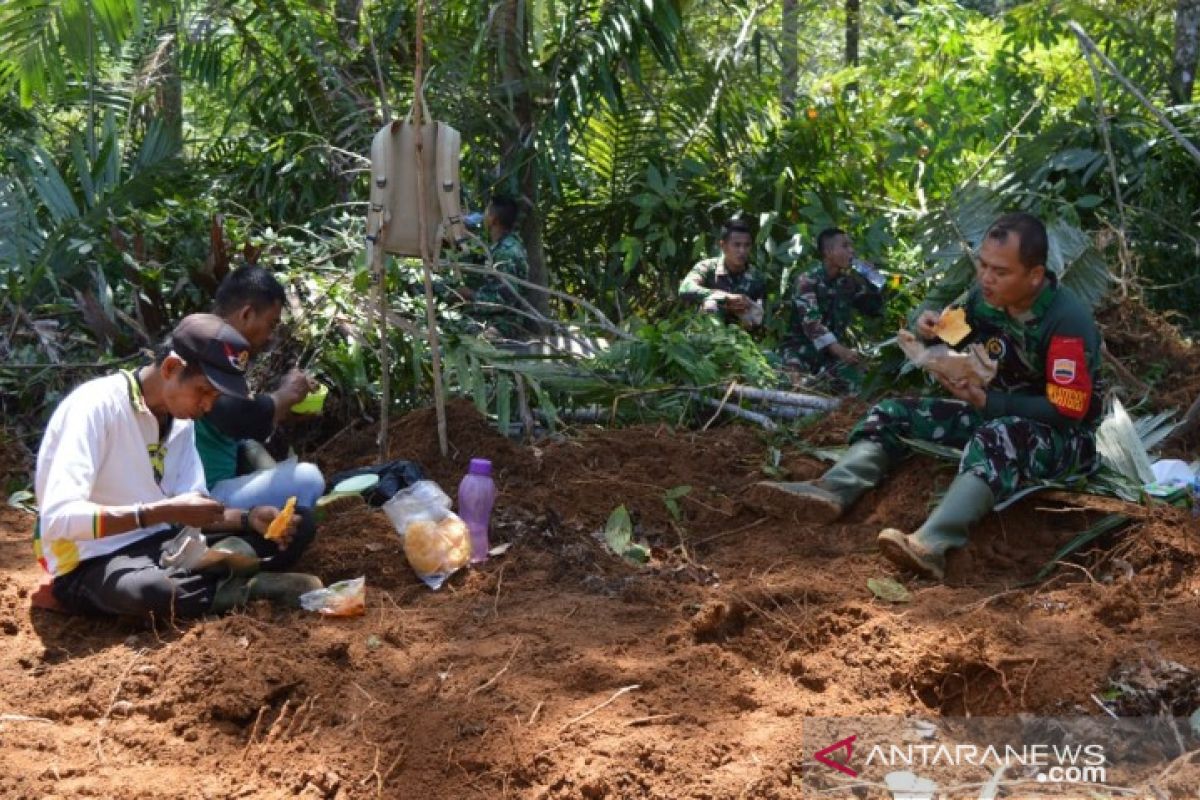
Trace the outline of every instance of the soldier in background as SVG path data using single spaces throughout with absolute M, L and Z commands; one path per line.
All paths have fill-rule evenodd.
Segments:
M 863 356 L 845 341 L 855 313 L 879 317 L 883 312 L 882 277 L 871 265 L 856 260 L 852 240 L 843 230 L 828 227 L 817 236 L 817 251 L 821 262 L 795 279 L 791 301 L 790 333 L 783 345 L 784 364 L 798 367 L 813 375 L 832 373 L 851 385 L 857 385 L 862 379 L 858 369 Z
M 731 323 L 737 322 L 748 328 L 759 327 L 763 321 L 763 301 L 765 294 L 765 284 L 749 266 L 749 258 L 753 244 L 751 227 L 743 220 L 734 218 L 724 224 L 719 242 L 722 256 L 700 260 L 686 275 L 679 287 L 679 298 L 686 303 L 698 305 L 707 313 L 719 314 L 724 321 Z
M 527 315 L 529 309 L 522 300 L 530 301 L 529 289 L 514 283 L 510 285 L 498 276 L 472 274 L 465 275 L 465 286 L 457 287 L 455 291 L 466 301 L 463 311 L 493 334 L 506 338 L 523 338 L 534 332 L 536 325 Z M 522 280 L 528 280 L 529 270 L 526 250 L 522 241 L 515 231 L 519 210 L 517 200 L 505 195 L 496 195 L 491 199 L 484 216 L 483 222 L 489 241 L 488 251 L 494 269 Z

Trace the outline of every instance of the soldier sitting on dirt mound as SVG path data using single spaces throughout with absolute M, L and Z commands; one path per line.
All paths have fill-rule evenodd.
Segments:
M 722 319 L 728 323 L 740 322 L 746 328 L 758 327 L 763 321 L 763 299 L 765 295 L 765 283 L 748 267 L 753 241 L 752 228 L 743 220 L 734 218 L 724 224 L 719 242 L 722 255 L 697 262 L 679 285 L 679 299 L 685 302 L 698 305 L 707 313 L 720 314 Z
M 817 236 L 817 250 L 822 263 L 798 276 L 794 284 L 791 302 L 791 330 L 783 346 L 785 363 L 797 365 L 812 375 L 829 373 L 852 385 L 862 383 L 858 367 L 863 361 L 859 352 L 844 342 L 855 312 L 878 317 L 883 311 L 882 278 L 869 265 L 855 261 L 853 244 L 845 231 L 828 227 Z
M 313 575 L 255 572 L 279 567 L 270 557 L 260 562 L 252 546 L 229 532 L 265 534 L 281 510 L 264 505 L 248 510 L 227 507 L 204 494 L 204 474 L 194 444 L 192 420 L 207 412 L 218 395 L 249 396 L 244 373 L 250 344 L 217 316 L 195 313 L 179 323 L 151 365 L 93 380 L 76 388 L 60 403 L 49 423 L 38 454 L 35 483 L 39 514 L 34 536 L 35 554 L 50 577 L 50 597 L 35 593 L 35 604 L 77 612 L 164 618 L 185 618 L 226 611 L 252 599 L 262 598 L 296 605 L 299 595 L 322 585 Z M 209 568 L 177 569 L 162 566 L 163 548 L 186 525 L 225 533 L 212 549 Z M 299 552 L 307 542 L 293 520 L 274 552 Z
M 959 346 L 980 343 L 998 364 L 998 372 L 989 386 L 938 379 L 955 399 L 906 398 L 881 401 L 852 429 L 848 452 L 817 481 L 796 483 L 763 482 L 755 490 L 768 506 L 800 511 L 802 519 L 835 520 L 905 455 L 904 436 L 965 447 L 958 474 L 940 504 L 914 534 L 886 528 L 877 538 L 882 554 L 897 565 L 928 577 L 944 579 L 946 551 L 966 545 L 968 529 L 991 510 L 996 502 L 1012 495 L 1021 482 L 1087 474 L 1096 464 L 1095 428 L 1100 415 L 1100 397 L 1094 389 L 1099 365 L 1100 335 L 1089 308 L 1045 267 L 1049 245 L 1044 224 L 1027 213 L 1004 214 L 988 229 L 978 255 L 976 282 L 964 305 L 971 333 Z M 926 310 L 916 321 L 916 334 L 933 340 L 939 315 Z
M 209 492 L 213 498 L 227 505 L 246 507 L 261 505 L 282 507 L 290 497 L 297 497 L 296 505 L 307 515 L 324 492 L 325 480 L 316 464 L 288 460 L 277 465 L 261 443 L 271 436 L 277 424 L 289 418 L 291 408 L 309 394 L 310 384 L 307 374 L 298 369 L 292 369 L 274 392 L 260 393 L 248 399 L 223 395 L 217 398 L 210 411 L 195 423 L 196 447 L 200 455 Z M 228 274 L 216 291 L 214 312 L 248 341 L 252 358 L 266 348 L 280 320 L 285 297 L 283 287 L 271 273 L 259 266 L 244 266 Z M 239 461 L 248 462 L 239 470 Z

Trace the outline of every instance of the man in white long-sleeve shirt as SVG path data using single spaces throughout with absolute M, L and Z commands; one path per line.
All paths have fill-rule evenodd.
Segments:
M 265 531 L 280 509 L 267 506 L 244 509 L 227 508 L 206 495 L 204 474 L 195 447 L 192 420 L 208 412 L 219 393 L 246 398 L 248 391 L 244 373 L 249 356 L 247 340 L 216 316 L 196 313 L 181 321 L 152 365 L 86 382 L 66 397 L 53 414 L 39 450 L 35 486 L 40 512 L 33 545 L 40 564 L 52 576 L 51 591 L 58 604 L 73 612 L 185 618 L 227 610 L 257 595 L 274 599 L 285 589 L 316 588 L 321 584 L 310 576 L 274 576 L 237 574 L 221 564 L 205 570 L 171 570 L 160 565 L 163 546 L 185 525 L 217 532 Z M 254 559 L 254 550 L 234 537 L 227 537 L 224 549 Z

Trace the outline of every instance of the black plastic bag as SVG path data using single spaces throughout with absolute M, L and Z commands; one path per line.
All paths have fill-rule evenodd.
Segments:
M 385 464 L 367 466 L 339 472 L 329 478 L 327 492 L 331 490 L 344 480 L 361 475 L 379 475 L 379 483 L 361 492 L 368 504 L 375 507 L 381 506 L 399 491 L 427 477 L 422 467 L 416 462 L 404 460 L 395 460 Z

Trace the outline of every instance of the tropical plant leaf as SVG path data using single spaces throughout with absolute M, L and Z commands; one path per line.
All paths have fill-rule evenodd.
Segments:
M 1036 583 L 1048 576 L 1057 566 L 1059 561 L 1074 553 L 1087 544 L 1102 536 L 1119 529 L 1131 520 L 1122 514 L 1111 514 L 1104 517 L 1095 524 L 1075 537 L 1058 551 L 1041 569 L 1030 582 Z

